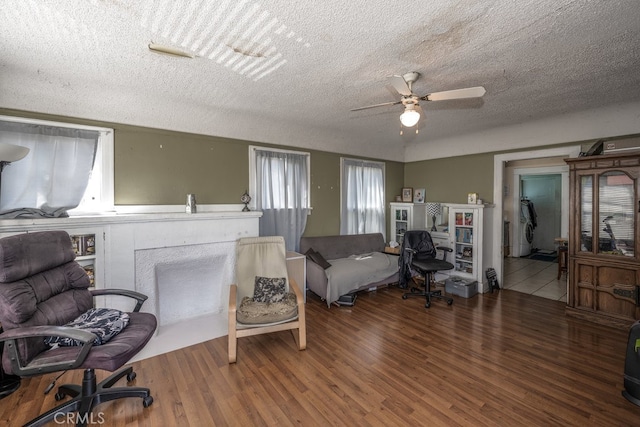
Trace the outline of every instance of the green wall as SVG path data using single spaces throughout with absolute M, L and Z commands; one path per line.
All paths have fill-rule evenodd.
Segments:
M 187 193 L 196 194 L 198 204 L 238 204 L 240 195 L 248 188 L 248 145 L 256 145 L 291 148 L 254 142 L 103 122 L 56 116 L 13 110 L 0 109 L 0 114 L 113 128 L 114 138 L 115 205 L 160 205 L 183 204 Z M 493 203 L 493 159 L 495 154 L 521 150 L 504 151 L 406 163 L 385 161 L 387 217 L 389 219 L 389 205 L 404 187 L 426 188 L 425 201 L 436 201 L 448 203 L 467 203 L 467 193 L 474 192 L 487 203 Z M 304 149 L 311 153 L 311 203 L 314 209 L 308 219 L 305 236 L 313 236 L 340 234 L 340 154 Z M 542 146 L 535 149 L 543 149 L 551 146 Z M 554 146 L 569 145 L 573 142 Z
M 406 163 L 404 167 L 404 182 L 406 187 L 421 188 L 426 188 L 425 201 L 435 201 L 447 203 L 467 203 L 467 193 L 475 192 L 486 203 L 493 203 L 493 162 L 495 153 L 487 153 Z
M 115 128 L 114 143 L 115 205 L 165 205 L 185 203 L 186 194 L 194 193 L 199 204 L 227 204 L 240 203 L 239 198 L 248 188 L 248 142 L 190 134 L 142 128 L 123 127 L 116 125 L 108 125 Z
M 96 121 L 56 116 L 14 110 L 0 109 L 0 114 L 112 128 L 114 129 L 114 200 L 116 205 L 160 205 L 183 204 L 187 193 L 195 193 L 199 204 L 238 204 L 240 197 L 249 186 L 248 159 L 248 146 L 253 145 L 292 148 L 239 140 Z M 340 154 L 311 150 L 300 150 L 311 152 L 311 203 L 314 209 L 308 219 L 305 235 L 310 236 L 339 234 L 340 224 Z M 399 162 L 385 161 L 387 202 L 391 202 L 404 183 L 404 165 Z

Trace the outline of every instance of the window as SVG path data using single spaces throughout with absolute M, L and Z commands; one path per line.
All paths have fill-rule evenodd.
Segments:
M 385 191 L 384 184 L 385 164 L 381 162 L 368 161 L 355 159 L 341 158 L 341 234 L 356 234 L 375 233 L 379 232 L 385 235 L 385 201 L 384 197 Z
M 5 217 L 32 216 L 63 216 L 67 214 L 93 213 L 113 210 L 113 129 L 4 116 L 0 116 L 0 143 L 23 146 L 30 149 L 26 157 L 9 165 L 2 173 L 2 186 L 0 190 L 0 210 Z
M 279 235 L 284 237 L 287 249 L 297 251 L 299 247 L 299 241 L 306 226 L 306 222 L 310 207 L 310 157 L 309 153 L 284 150 L 268 149 L 254 146 L 249 146 L 250 162 L 250 192 L 255 209 L 262 211 L 263 215 L 260 219 L 260 236 L 267 236 Z

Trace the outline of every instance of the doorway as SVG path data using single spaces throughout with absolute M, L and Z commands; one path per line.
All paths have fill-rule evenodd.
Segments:
M 510 186 L 505 179 L 505 166 L 508 162 L 516 160 L 539 159 L 557 157 L 567 158 L 568 157 L 577 157 L 581 150 L 580 144 L 576 146 L 571 146 L 531 151 L 527 151 L 501 154 L 494 156 L 494 198 L 495 209 L 494 209 L 491 227 L 494 237 L 491 243 L 491 260 L 497 275 L 499 283 L 502 283 L 504 276 L 504 221 L 511 221 L 510 217 L 505 216 L 504 208 L 508 209 L 509 203 L 505 203 L 505 197 L 513 197 L 514 191 L 509 191 Z M 568 212 L 568 196 L 563 198 L 562 203 L 567 203 L 566 209 L 562 208 L 564 212 Z M 568 214 L 566 228 L 568 231 Z M 544 172 L 547 173 L 558 173 L 556 172 Z
M 568 181 L 569 181 L 567 165 L 546 167 L 507 168 L 506 174 L 513 173 L 513 177 L 505 176 L 505 180 L 512 180 L 513 195 L 505 205 L 503 213 L 503 219 L 510 221 L 513 240 L 509 253 L 514 257 L 526 256 L 539 251 L 555 251 L 555 239 L 559 237 L 566 237 L 568 233 L 568 212 L 569 208 Z

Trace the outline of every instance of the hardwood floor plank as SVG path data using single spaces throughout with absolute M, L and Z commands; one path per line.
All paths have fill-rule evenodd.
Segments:
M 566 317 L 564 303 L 506 290 L 465 299 L 456 297 L 452 307 L 436 300 L 428 310 L 420 298 L 401 299 L 403 291 L 393 287 L 359 295 L 355 307 L 328 307 L 311 293 L 307 299 L 307 350 L 299 352 L 289 331 L 239 339 L 237 364 L 227 364 L 227 337 L 223 337 L 133 363 L 137 376 L 135 384 L 151 388 L 154 399 L 153 406 L 144 409 L 139 398 L 104 403 L 98 407 L 110 426 L 202 425 L 231 426 L 349 425 L 378 426 L 398 425 L 463 426 L 581 426 L 638 425 L 640 409 L 621 396 L 627 332 Z M 0 425 L 20 425 L 57 404 L 52 394 L 42 394 L 54 375 L 24 379 L 19 390 L 0 401 Z M 82 381 L 82 371 L 66 373 L 57 384 Z M 99 380 L 109 373 L 97 372 Z

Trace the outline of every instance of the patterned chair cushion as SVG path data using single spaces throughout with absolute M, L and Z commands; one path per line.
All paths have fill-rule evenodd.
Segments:
M 125 328 L 129 322 L 129 314 L 118 310 L 105 308 L 92 308 L 64 326 L 72 327 L 86 330 L 95 334 L 96 338 L 93 344 L 95 346 L 103 344 L 107 342 Z M 56 345 L 63 346 L 79 346 L 83 344 L 76 340 L 66 337 L 46 337 L 45 344 L 52 346 Z
M 244 324 L 264 324 L 275 323 L 292 319 L 297 316 L 297 302 L 295 293 L 291 292 L 286 294 L 282 301 L 273 303 L 263 302 L 256 302 L 253 298 L 247 297 L 243 298 L 237 310 L 236 317 L 238 322 Z

